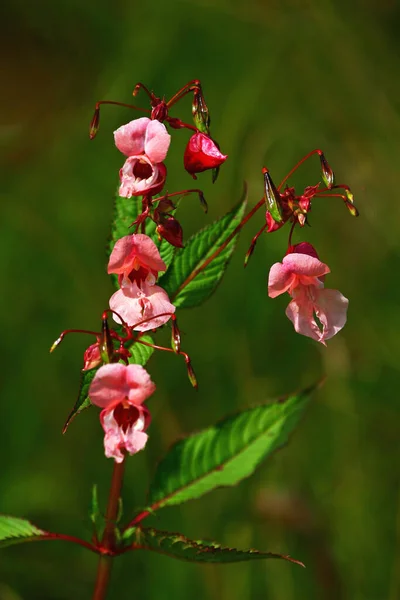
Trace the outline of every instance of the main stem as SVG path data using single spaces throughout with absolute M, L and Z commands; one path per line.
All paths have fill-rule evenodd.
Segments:
M 106 553 L 114 551 L 115 535 L 115 526 L 117 518 L 125 465 L 125 459 L 120 463 L 114 462 L 109 498 L 105 517 L 106 521 L 106 525 L 101 543 L 101 548 L 104 553 L 100 556 L 98 566 L 95 587 L 93 595 L 93 600 L 105 600 L 108 584 L 110 578 L 112 562 L 112 556 Z

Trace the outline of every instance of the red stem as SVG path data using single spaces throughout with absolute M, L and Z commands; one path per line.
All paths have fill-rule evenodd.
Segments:
M 278 189 L 279 192 L 280 190 L 284 184 L 299 167 L 307 160 L 312 156 L 315 154 L 321 155 L 322 151 L 320 149 L 316 149 L 310 152 L 299 161 L 284 178 L 279 185 L 277 189 Z
M 198 80 L 193 80 L 189 82 L 178 91 L 167 103 L 167 107 L 169 108 L 172 106 L 184 96 L 197 88 L 198 89 L 200 89 L 200 81 Z
M 56 533 L 50 533 L 50 532 L 43 535 L 36 537 L 32 538 L 32 541 L 45 541 L 60 540 L 74 543 L 80 545 L 93 552 L 99 554 L 100 552 L 98 548 L 92 544 L 88 542 L 77 537 L 64 534 Z
M 112 560 L 112 556 L 108 555 L 115 551 L 115 526 L 118 513 L 120 495 L 123 481 L 125 462 L 124 460 L 120 463 L 114 462 L 109 498 L 105 516 L 106 522 L 106 526 L 100 546 L 102 553 L 99 560 L 95 586 L 93 596 L 93 600 L 105 600 L 106 594 L 111 572 Z
M 141 112 L 145 112 L 149 113 L 152 112 L 148 109 L 143 108 L 135 106 L 135 105 L 128 104 L 115 101 L 109 101 L 104 100 L 97 102 L 95 107 L 96 109 L 101 105 L 102 105 L 106 104 L 119 106 L 133 109 Z

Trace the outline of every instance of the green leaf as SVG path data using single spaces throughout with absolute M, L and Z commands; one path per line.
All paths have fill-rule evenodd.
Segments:
M 134 232 L 129 227 L 136 219 L 142 211 L 141 199 L 133 197 L 129 199 L 120 197 L 117 192 L 115 199 L 114 212 L 111 234 L 111 238 L 108 249 L 108 255 L 110 255 L 116 241 L 122 237 L 129 235 Z M 156 232 L 156 224 L 150 219 L 146 219 L 145 233 L 154 241 L 158 248 L 162 259 L 168 267 L 171 263 L 175 254 L 176 248 L 163 239 L 160 241 Z M 114 283 L 118 280 L 115 277 Z
M 130 346 L 128 348 L 132 355 L 128 360 L 130 364 L 137 364 L 143 366 L 148 362 L 154 351 L 154 348 L 144 345 L 137 341 Z M 154 344 L 154 341 L 150 335 L 145 334 L 140 337 L 141 340 L 148 343 Z
M 272 404 L 265 404 L 243 411 L 220 422 L 208 429 L 177 442 L 159 464 L 149 491 L 147 505 L 153 510 L 170 505 L 178 504 L 198 497 L 220 486 L 232 486 L 252 474 L 260 462 L 286 443 L 289 435 L 293 430 L 308 403 L 310 395 L 314 388 L 310 388 L 302 392 Z
M 227 563 L 238 562 L 261 559 L 269 559 L 273 558 L 284 559 L 297 564 L 304 566 L 302 563 L 293 559 L 288 556 L 267 552 L 262 552 L 254 549 L 242 550 L 226 547 L 211 541 L 197 541 L 191 540 L 180 534 L 167 532 L 149 528 L 141 528 L 137 527 L 126 531 L 123 537 L 125 543 L 131 544 L 131 550 L 143 549 L 158 552 L 179 559 L 193 562 L 216 563 Z
M 38 528 L 27 520 L 11 516 L 4 515 L 0 515 L 0 548 L 15 544 L 32 541 L 48 534 L 44 531 Z
M 243 218 L 247 202 L 246 198 L 224 216 L 195 234 L 189 239 L 185 247 L 177 251 L 175 258 L 167 273 L 159 279 L 159 285 L 165 289 L 175 306 L 183 308 L 193 307 L 202 304 L 214 292 L 224 273 L 235 246 L 236 237 L 230 241 L 217 257 L 213 260 L 190 281 L 188 279 L 228 238 Z
M 93 405 L 92 404 L 88 396 L 89 387 L 97 371 L 101 367 L 95 367 L 95 368 L 81 372 L 81 379 L 78 397 L 72 410 L 68 416 L 63 428 L 63 433 L 65 433 L 72 420 L 80 413 L 87 408 Z

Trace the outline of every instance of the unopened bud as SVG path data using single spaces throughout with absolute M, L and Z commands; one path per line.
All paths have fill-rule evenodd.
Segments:
M 178 354 L 180 352 L 181 338 L 180 331 L 179 329 L 175 318 L 173 318 L 172 323 L 172 331 L 171 342 L 174 352 Z
M 199 197 L 200 203 L 202 207 L 203 208 L 205 213 L 207 214 L 208 210 L 208 205 L 205 199 L 204 195 L 202 191 L 199 191 Z
M 168 213 L 176 209 L 177 208 L 175 204 L 166 196 L 166 197 L 159 201 L 157 205 L 156 211 L 159 213 L 164 214 Z M 157 201 L 157 199 L 154 200 Z
M 349 201 L 345 201 L 345 204 L 351 215 L 356 217 L 359 216 L 359 212 L 357 208 L 353 203 Z
M 151 113 L 151 119 L 153 120 L 157 120 L 161 122 L 165 120 L 168 115 L 168 109 L 167 104 L 162 99 L 157 105 L 153 106 Z
M 323 153 L 321 151 L 320 158 L 322 173 L 322 177 L 325 184 L 328 189 L 331 189 L 335 182 L 335 176 L 333 171 L 326 159 Z
M 195 90 L 193 99 L 192 108 L 192 113 L 195 125 L 198 130 L 205 134 L 210 135 L 210 129 L 209 131 L 210 121 L 210 117 L 208 108 L 204 98 L 202 94 L 201 90 Z
M 52 345 L 50 349 L 50 353 L 52 353 L 61 342 L 63 340 L 63 336 L 60 336 Z
M 344 188 L 344 191 L 347 198 L 353 205 L 354 202 L 354 196 L 350 189 L 346 188 Z
M 90 139 L 94 139 L 97 133 L 99 128 L 100 113 L 100 109 L 97 105 L 92 119 L 90 125 L 89 135 Z
M 182 228 L 180 224 L 174 217 L 171 216 L 162 221 L 156 228 L 157 233 L 160 237 L 165 239 L 167 241 L 172 245 L 179 248 L 183 248 L 183 232 Z
M 192 385 L 195 389 L 198 389 L 198 384 L 196 376 L 190 361 L 186 361 L 186 362 L 188 377 Z
M 196 132 L 190 139 L 186 147 L 184 155 L 184 168 L 196 179 L 195 174 L 210 169 L 215 169 L 225 162 L 227 155 L 224 155 L 220 152 L 218 144 L 212 140 L 209 136 L 201 132 Z M 214 182 L 218 173 L 213 171 L 213 180 Z
M 359 216 L 359 212 L 355 205 L 354 204 L 354 198 L 353 194 L 349 188 L 345 187 L 343 188 L 347 201 L 345 199 L 345 204 L 347 208 L 352 216 Z
M 102 330 L 99 341 L 98 345 L 101 358 L 104 363 L 108 363 L 113 362 L 114 356 L 114 347 L 109 328 L 108 323 L 107 315 L 103 313 L 102 326 Z
M 103 361 L 101 355 L 98 343 L 96 343 L 91 345 L 85 350 L 84 355 L 84 365 L 82 371 L 86 371 L 101 365 Z
M 268 169 L 263 168 L 264 181 L 265 199 L 268 211 L 272 218 L 277 224 L 282 223 L 283 220 L 281 208 L 281 196 L 270 176 Z

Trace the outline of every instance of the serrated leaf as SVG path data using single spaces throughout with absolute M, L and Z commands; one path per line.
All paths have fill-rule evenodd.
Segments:
M 68 416 L 63 428 L 63 433 L 65 433 L 72 420 L 80 413 L 87 408 L 93 405 L 92 404 L 88 396 L 89 387 L 97 371 L 101 367 L 95 367 L 95 368 L 81 372 L 81 378 L 79 390 L 78 397 L 72 410 Z
M 128 228 L 136 219 L 142 211 L 141 199 L 133 197 L 129 199 L 120 197 L 117 192 L 115 200 L 113 220 L 111 234 L 111 238 L 108 249 L 109 256 L 117 240 L 124 236 L 129 235 L 134 231 Z M 163 239 L 160 241 L 156 232 L 156 225 L 151 219 L 146 220 L 145 232 L 155 243 L 160 253 L 162 259 L 168 268 L 174 257 L 176 248 Z M 118 282 L 116 277 L 113 279 L 114 283 Z
M 32 541 L 46 535 L 48 533 L 38 528 L 27 520 L 7 515 L 0 515 L 0 548 L 15 544 Z
M 147 505 L 153 510 L 166 506 L 177 504 L 196 498 L 220 486 L 232 486 L 252 474 L 260 462 L 286 443 L 289 435 L 297 424 L 309 400 L 313 387 L 298 394 L 272 404 L 265 404 L 243 411 L 220 422 L 208 429 L 177 442 L 159 464 L 149 491 Z
M 137 364 L 143 366 L 148 362 L 154 351 L 154 348 L 142 344 L 138 341 L 136 341 L 128 348 L 132 355 L 128 360 L 130 364 Z M 154 341 L 151 336 L 146 334 L 141 336 L 140 339 L 148 343 L 154 344 Z
M 125 531 L 124 539 L 126 543 L 130 543 L 132 550 L 142 549 L 149 550 L 165 554 L 171 557 L 187 561 L 209 563 L 229 563 L 263 559 L 284 559 L 297 564 L 304 566 L 302 563 L 293 559 L 288 556 L 267 552 L 262 552 L 254 549 L 240 550 L 233 548 L 225 547 L 212 541 L 196 541 L 189 539 L 181 534 L 162 531 L 151 528 L 134 528 L 129 531 L 129 537 Z
M 174 260 L 168 271 L 159 280 L 159 285 L 165 289 L 175 306 L 183 308 L 193 307 L 203 303 L 214 292 L 224 273 L 234 249 L 236 238 L 232 239 L 217 257 L 213 260 L 190 281 L 188 279 L 228 238 L 243 218 L 247 200 L 245 199 L 223 217 L 196 233 L 189 239 L 184 248 L 178 250 Z

